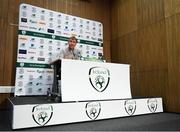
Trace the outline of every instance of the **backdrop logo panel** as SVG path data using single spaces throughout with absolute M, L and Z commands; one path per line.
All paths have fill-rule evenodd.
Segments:
M 156 112 L 157 108 L 157 99 L 153 98 L 147 100 L 147 105 L 151 113 L 152 111 L 152 113 Z
M 99 92 L 103 92 L 108 86 L 110 79 L 110 73 L 108 69 L 100 67 L 93 67 L 89 69 L 89 80 L 94 89 L 98 91 Z
M 47 124 L 50 120 L 52 118 L 53 112 L 53 107 L 50 105 L 36 105 L 38 106 L 34 106 L 32 110 L 32 116 L 34 121 L 39 125 L 43 126 Z
M 87 103 L 85 107 L 87 116 L 91 119 L 94 120 L 99 116 L 101 109 L 101 104 L 98 102 L 89 102 L 91 103 Z
M 127 114 L 131 115 L 130 116 L 134 114 L 136 110 L 136 101 L 134 100 L 126 100 L 124 104 L 125 110 L 127 113 Z
M 20 5 L 19 12 L 19 23 L 18 40 L 17 59 L 16 74 L 15 91 L 15 95 L 19 96 L 30 95 L 45 95 L 47 90 L 52 88 L 53 79 L 49 80 L 48 78 L 53 78 L 53 72 L 52 68 L 47 65 L 51 62 L 59 58 L 60 51 L 68 46 L 68 40 L 72 35 L 77 37 L 78 41 L 77 48 L 82 51 L 82 59 L 89 60 L 95 60 L 100 59 L 103 55 L 103 26 L 100 22 L 66 14 L 27 4 L 24 3 Z M 35 72 L 39 69 L 44 70 L 44 73 Z M 19 73 L 20 69 L 24 69 L 24 73 Z M 19 65 L 24 62 L 24 66 Z M 28 71 L 36 71 L 33 73 Z M 21 75 L 24 78 L 20 78 Z M 40 75 L 43 78 L 39 78 Z

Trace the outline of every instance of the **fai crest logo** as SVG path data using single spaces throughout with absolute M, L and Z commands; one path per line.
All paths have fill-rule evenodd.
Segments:
M 110 79 L 110 73 L 108 69 L 100 67 L 92 67 L 89 71 L 89 79 L 91 84 L 95 89 L 96 90 L 99 92 L 103 92 L 107 87 L 109 83 Z
M 148 99 L 147 102 L 148 107 L 150 111 L 151 113 L 152 111 L 152 113 L 156 111 L 157 107 L 157 100 L 154 98 L 155 99 L 151 98 L 153 99 Z
M 134 114 L 136 110 L 136 101 L 132 100 L 126 100 L 124 104 L 124 105 L 126 111 L 130 116 Z
M 45 104 L 43 105 L 38 105 L 33 107 L 32 112 L 32 116 L 34 121 L 39 125 L 43 126 L 49 122 L 53 114 L 53 107 L 51 105 L 47 105 Z
M 101 106 L 99 102 L 89 102 L 91 103 L 87 103 L 85 109 L 86 109 L 86 113 L 89 118 L 93 120 L 95 120 L 99 115 L 101 110 Z

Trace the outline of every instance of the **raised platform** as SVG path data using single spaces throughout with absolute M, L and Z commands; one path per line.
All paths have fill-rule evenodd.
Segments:
M 162 99 L 163 98 L 147 98 L 133 99 L 111 100 L 100 101 L 86 102 L 75 102 L 61 103 L 47 102 L 46 98 L 44 97 L 15 97 L 13 98 L 9 98 L 10 105 L 12 109 L 12 129 L 28 128 L 33 127 L 45 126 L 70 123 L 76 122 L 80 122 L 105 119 L 121 117 L 146 114 L 163 112 Z

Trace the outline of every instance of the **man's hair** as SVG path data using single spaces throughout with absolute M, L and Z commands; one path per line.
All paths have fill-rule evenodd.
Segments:
M 74 36 L 73 36 L 68 39 L 70 40 L 76 40 L 76 44 L 78 41 L 78 39 Z

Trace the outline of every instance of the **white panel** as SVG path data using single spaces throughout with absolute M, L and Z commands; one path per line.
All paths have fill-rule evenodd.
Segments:
M 62 59 L 62 64 L 61 72 L 62 77 L 61 78 L 62 82 L 61 86 L 62 96 L 62 101 L 74 101 L 93 100 L 97 100 L 114 99 L 118 99 L 131 98 L 130 84 L 129 65 L 125 64 L 104 63 L 96 62 L 74 60 L 73 60 Z M 104 80 L 103 86 L 100 90 L 105 90 L 103 91 L 98 92 L 99 87 L 96 86 L 90 82 L 90 77 L 92 82 L 95 82 L 96 77 L 100 76 L 105 76 L 103 75 L 99 74 L 95 75 L 92 75 L 93 73 L 102 72 L 107 73 L 106 69 L 107 70 L 109 70 L 109 84 L 107 84 L 108 82 L 107 76 L 103 77 L 107 79 Z M 96 67 L 100 68 L 90 75 L 89 74 L 91 68 L 94 68 L 92 67 L 98 68 Z M 96 87 L 98 88 L 94 88 L 93 85 Z
M 163 112 L 162 99 L 163 98 L 145 98 L 144 99 L 140 99 L 118 100 L 109 101 L 89 102 L 67 103 L 59 103 L 30 105 L 16 105 L 14 106 L 13 117 L 13 129 L 44 126 L 62 124 L 76 122 L 78 122 L 96 120 L 121 117 L 138 115 L 154 113 Z M 44 123 L 42 119 L 38 120 L 38 117 L 45 117 Z M 153 109 L 149 108 L 150 104 L 151 105 Z M 45 116 L 41 116 L 41 114 L 43 115 Z

